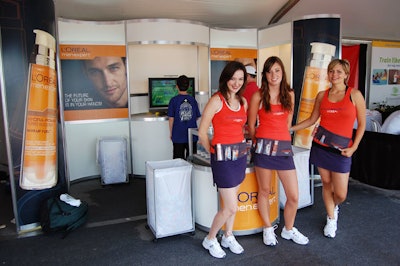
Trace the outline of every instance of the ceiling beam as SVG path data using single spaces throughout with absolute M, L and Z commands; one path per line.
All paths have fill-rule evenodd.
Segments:
M 282 7 L 271 19 L 268 24 L 269 25 L 276 23 L 289 11 L 301 0 L 288 0 Z

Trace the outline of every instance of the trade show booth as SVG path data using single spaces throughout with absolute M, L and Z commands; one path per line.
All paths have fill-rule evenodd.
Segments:
M 202 23 L 184 20 L 164 19 L 139 19 L 120 21 L 83 21 L 60 18 L 53 22 L 57 25 L 57 59 L 60 124 L 58 134 L 64 149 L 59 149 L 59 167 L 64 173 L 62 189 L 68 190 L 70 183 L 100 177 L 102 168 L 98 163 L 96 147 L 102 138 L 119 137 L 126 139 L 126 173 L 129 177 L 134 176 L 145 178 L 145 162 L 150 161 L 172 160 L 172 143 L 170 139 L 168 118 L 165 114 L 168 98 L 164 96 L 163 101 L 156 103 L 153 96 L 158 93 L 155 88 L 162 82 L 164 91 L 172 92 L 174 79 L 183 74 L 191 78 L 193 95 L 197 98 L 201 112 L 210 96 L 217 91 L 220 72 L 228 61 L 237 60 L 255 67 L 257 71 L 257 83 L 261 84 L 261 74 L 264 61 L 270 56 L 281 57 L 287 71 L 288 80 L 295 91 L 295 122 L 299 112 L 307 113 L 311 106 L 302 106 L 304 86 L 305 70 L 311 59 L 312 43 L 322 43 L 336 47 L 329 56 L 336 58 L 341 58 L 340 15 L 315 15 L 282 24 L 259 29 L 234 29 L 212 28 Z M 219 206 L 209 166 L 193 161 L 193 192 L 196 208 L 196 224 L 206 229 L 210 226 L 210 216 Z M 313 204 L 313 184 L 307 160 L 307 146 L 300 145 L 295 141 L 295 160 L 299 161 L 298 173 L 300 190 L 306 191 L 299 207 L 305 207 Z M 107 60 L 114 60 L 112 64 L 122 73 L 116 90 L 121 90 L 120 101 L 113 101 L 110 90 L 105 89 L 105 72 L 98 65 Z M 371 153 L 370 137 L 375 140 L 379 138 L 368 133 L 360 146 L 360 150 L 356 155 L 352 174 L 365 176 L 365 170 L 356 170 L 365 159 L 360 157 Z M 16 125 L 20 120 L 9 117 L 5 123 L 16 136 L 8 146 L 20 151 L 23 140 L 22 125 Z M 250 164 L 246 171 L 246 191 L 241 191 L 242 195 L 251 195 L 256 189 L 254 168 Z M 258 232 L 262 226 L 254 216 L 250 225 L 235 225 L 235 232 L 242 234 Z M 277 210 L 271 220 L 279 221 L 279 205 L 283 205 L 284 199 L 278 196 L 280 188 L 277 180 L 274 188 L 275 198 L 270 200 Z M 15 175 L 19 175 L 20 154 L 14 153 L 13 163 Z M 15 195 L 14 200 L 16 216 L 24 216 Z M 246 209 L 243 213 L 254 207 L 255 201 L 249 201 L 241 208 Z M 314 76 L 319 78 L 309 81 L 313 83 L 324 83 L 318 74 Z M 36 222 L 32 219 L 18 222 L 17 227 L 26 223 Z M 396 140 L 390 136 L 383 136 L 389 144 Z M 367 171 L 377 176 L 382 168 Z M 19 110 L 13 114 L 23 115 L 25 110 Z M 197 198 L 203 194 L 209 194 L 209 197 Z M 15 99 L 7 99 L 16 106 Z M 12 187 L 14 196 L 16 188 Z

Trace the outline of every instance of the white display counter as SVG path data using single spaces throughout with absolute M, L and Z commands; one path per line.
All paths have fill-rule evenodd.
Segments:
M 145 113 L 141 114 L 136 114 L 131 116 L 132 156 L 133 175 L 145 176 L 145 161 L 156 161 L 173 159 L 173 146 L 170 137 L 168 118 L 167 116 L 160 116 L 150 113 Z

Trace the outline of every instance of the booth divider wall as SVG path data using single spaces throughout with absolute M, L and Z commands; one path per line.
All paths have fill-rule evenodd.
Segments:
M 88 62 L 96 58 L 119 57 L 126 61 L 125 22 L 121 21 L 113 22 L 96 22 L 59 19 L 58 24 L 59 55 L 61 75 L 62 109 L 61 116 L 65 126 L 64 139 L 66 146 L 66 155 L 67 175 L 71 181 L 89 177 L 100 177 L 100 168 L 96 161 L 96 144 L 101 137 L 114 136 L 126 137 L 130 142 L 130 124 L 128 103 L 123 106 L 112 106 L 95 91 L 95 81 L 91 84 L 83 66 Z M 89 71 L 105 80 L 104 71 L 93 68 Z M 122 84 L 121 89 L 126 89 L 125 93 L 128 100 L 128 84 L 126 80 L 129 75 L 125 70 L 125 88 Z M 128 163 L 128 173 L 131 173 L 131 165 Z M 130 162 L 130 152 L 128 152 L 128 162 Z M 101 83 L 102 91 L 106 85 Z M 120 66 L 126 69 L 126 62 L 124 66 Z
M 209 28 L 203 24 L 189 21 L 165 19 L 141 19 L 137 20 L 128 20 L 126 28 L 127 34 L 130 80 L 131 111 L 132 153 L 133 173 L 138 176 L 145 176 L 145 161 L 167 160 L 172 159 L 172 143 L 170 138 L 168 117 L 164 114 L 149 112 L 148 79 L 156 77 L 177 77 L 184 74 L 189 77 L 194 77 L 195 83 L 196 98 L 203 101 L 204 92 L 208 95 L 209 89 Z
M 291 68 L 292 70 L 292 23 L 286 23 L 280 25 L 262 29 L 258 31 L 258 39 L 259 59 L 260 63 L 258 65 L 257 73 L 261 73 L 263 68 L 263 64 L 268 57 L 273 56 L 277 56 L 281 58 L 285 67 L 288 81 L 291 81 L 292 73 Z M 259 83 L 261 83 L 261 77 L 262 76 L 258 75 Z
M 130 172 L 140 176 L 144 176 L 144 165 L 147 160 L 167 160 L 172 158 L 172 144 L 169 138 L 168 120 L 166 116 L 162 116 L 149 112 L 148 85 L 148 77 L 176 77 L 182 74 L 195 78 L 196 93 L 209 96 L 212 92 L 218 89 L 217 81 L 225 61 L 238 60 L 255 65 L 260 74 L 265 59 L 272 55 L 278 55 L 286 66 L 289 80 L 293 80 L 292 62 L 293 52 L 292 40 L 293 36 L 293 23 L 287 23 L 262 29 L 234 29 L 210 28 L 203 24 L 190 21 L 166 19 L 140 19 L 121 22 L 86 22 L 60 19 L 58 23 L 59 27 L 59 39 L 60 45 L 75 47 L 82 44 L 99 45 L 110 45 L 116 49 L 120 45 L 127 45 L 126 52 L 126 60 L 129 94 L 129 113 L 126 118 L 112 119 L 89 119 L 66 121 L 66 137 L 68 173 L 71 180 L 79 179 L 84 177 L 99 175 L 99 168 L 96 164 L 94 146 L 97 138 L 106 135 L 120 133 L 117 135 L 128 136 L 132 152 Z M 153 146 L 154 141 L 143 137 L 152 135 L 142 131 L 147 128 L 159 128 L 153 138 L 160 142 L 158 147 Z M 82 142 L 89 143 L 87 148 L 82 152 Z M 203 106 L 207 101 L 208 97 L 201 97 Z M 84 160 L 75 159 L 78 152 Z M 90 133 L 84 137 L 80 133 L 84 131 Z M 222 56 L 217 52 L 222 50 L 226 52 Z M 210 55 L 210 50 L 218 53 Z M 259 74 L 258 81 L 262 80 Z

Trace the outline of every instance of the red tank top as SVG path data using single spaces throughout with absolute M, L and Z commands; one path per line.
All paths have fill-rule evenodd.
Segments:
M 353 88 L 348 88 L 344 97 L 341 101 L 334 103 L 329 101 L 328 97 L 330 89 L 326 90 L 322 99 L 320 107 L 320 118 L 321 116 L 320 125 L 331 132 L 340 136 L 351 138 L 352 136 L 354 124 L 356 117 L 356 109 L 351 99 L 351 92 Z
M 259 120 L 259 125 L 257 129 L 255 134 L 256 138 L 265 138 L 277 140 L 291 140 L 291 138 L 288 127 L 288 118 L 289 112 L 283 109 L 282 105 L 280 104 L 275 105 L 271 104 L 271 110 L 268 112 L 266 112 L 262 105 L 258 112 Z
M 242 142 L 244 139 L 244 135 L 243 128 L 247 120 L 247 116 L 246 111 L 244 107 L 240 105 L 239 110 L 232 110 L 228 105 L 222 95 L 219 92 L 218 94 L 222 102 L 222 108 L 213 116 L 212 123 L 214 131 L 214 135 L 212 141 L 212 146 L 218 143 L 225 144 L 232 144 Z

